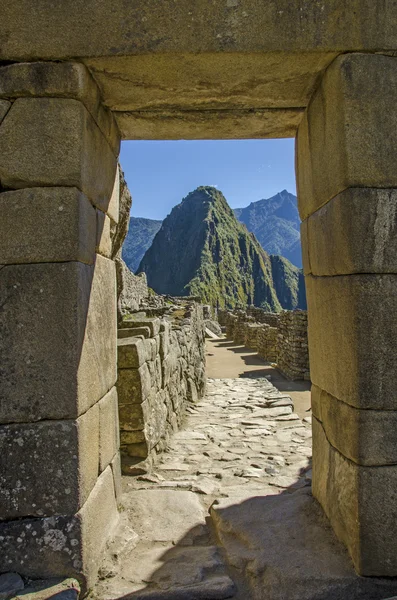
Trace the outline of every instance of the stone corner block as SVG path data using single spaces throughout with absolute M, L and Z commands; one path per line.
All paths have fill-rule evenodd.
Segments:
M 82 63 L 69 61 L 61 62 L 42 61 L 27 63 L 16 63 L 0 67 L 0 97 L 10 98 L 29 97 L 57 97 L 78 100 L 82 102 L 93 118 L 111 146 L 116 157 L 119 153 L 120 141 L 120 134 L 115 120 L 110 110 L 103 106 L 98 86 L 86 66 Z
M 394 150 L 397 144 L 397 113 L 395 105 L 397 90 L 397 58 L 382 55 L 353 53 L 338 56 L 326 71 L 298 129 L 297 140 L 297 175 L 299 211 L 303 220 L 347 187 L 375 187 L 384 188 L 397 187 L 397 174 L 394 161 Z
M 2 391 L 0 402 L 0 422 L 27 422 L 49 419 L 76 418 L 106 394 L 115 384 L 117 377 L 115 266 L 113 262 L 98 255 L 95 265 L 89 266 L 77 262 L 27 265 L 9 265 L 0 269 L 0 301 L 2 308 L 0 315 L 0 353 L 2 357 L 2 367 L 0 375 L 0 387 Z
M 395 576 L 397 572 L 397 542 L 394 530 L 397 515 L 397 505 L 395 501 L 395 492 L 397 485 L 397 465 L 380 467 L 374 467 L 358 465 L 346 459 L 329 443 L 320 422 L 314 417 L 312 422 L 313 430 L 313 493 L 324 509 L 338 538 L 347 546 L 357 572 L 363 576 Z
M 95 210 L 85 195 L 76 188 L 62 187 L 28 188 L 0 193 L 0 210 L 2 217 L 0 224 L 0 259 L 3 264 L 23 264 L 27 263 L 79 261 L 88 264 L 93 264 L 95 256 Z
M 78 511 L 87 499 L 97 480 L 99 453 L 99 407 L 95 406 L 75 421 L 42 421 L 37 423 L 0 425 L 0 462 L 1 466 L 0 487 L 0 512 L 3 519 L 16 519 L 27 515 L 39 517 L 63 514 L 73 514 Z
M 151 388 L 151 379 L 149 369 L 146 363 L 143 363 L 139 368 L 129 369 L 119 369 L 118 373 L 117 388 L 119 401 L 119 405 L 141 404 L 150 394 Z
M 159 318 L 142 317 L 133 315 L 124 319 L 123 326 L 128 328 L 149 327 L 151 333 L 151 337 L 157 336 L 160 332 L 160 326 L 161 322 Z
M 355 408 L 335 398 L 313 384 L 311 394 L 313 415 L 321 422 L 324 430 L 329 441 L 341 454 L 359 465 L 378 466 L 397 464 L 397 411 L 364 410 Z
M 147 355 L 144 339 L 136 337 L 123 337 L 117 341 L 118 351 L 118 368 L 123 369 L 138 368 L 146 361 Z
M 18 98 L 12 105 L 0 127 L 0 181 L 4 187 L 15 189 L 30 187 L 64 186 L 76 187 L 86 194 L 92 203 L 106 213 L 112 193 L 117 165 L 117 159 L 92 117 L 81 102 L 72 99 L 58 98 Z
M 397 398 L 395 392 L 397 385 L 397 354 L 395 350 L 397 335 L 397 321 L 390 316 L 397 314 L 396 274 L 379 275 L 371 274 L 346 276 L 322 277 L 306 276 L 309 324 L 308 330 L 309 352 L 311 359 L 311 377 L 313 383 L 336 398 L 358 408 L 381 410 L 397 410 Z
M 340 193 L 301 224 L 303 251 L 308 253 L 312 274 L 318 276 L 328 276 L 358 273 L 397 273 L 397 237 L 396 233 L 397 213 L 397 189 L 350 188 Z M 303 223 L 305 223 L 307 231 L 303 233 Z

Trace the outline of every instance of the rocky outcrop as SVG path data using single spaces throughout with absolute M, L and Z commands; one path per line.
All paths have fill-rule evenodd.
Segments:
M 162 224 L 161 220 L 146 219 L 146 218 L 131 217 L 129 223 L 129 229 L 123 247 L 122 253 L 123 259 L 129 268 L 134 272 L 138 269 L 140 263 L 145 253 L 151 245 L 155 236 L 160 228 Z
M 285 279 L 280 286 L 282 292 L 279 297 L 276 290 L 271 259 L 258 242 L 237 219 L 220 191 L 212 187 L 199 187 L 188 195 L 179 205 L 175 206 L 163 223 L 152 244 L 142 259 L 138 272 L 146 272 L 149 286 L 158 293 L 182 296 L 192 294 L 200 297 L 201 301 L 215 306 L 231 308 L 253 304 L 277 313 L 283 308 L 297 308 L 299 300 L 299 270 L 286 260 L 284 269 L 276 269 L 278 276 Z M 290 285 L 292 291 L 288 296 L 287 289 Z

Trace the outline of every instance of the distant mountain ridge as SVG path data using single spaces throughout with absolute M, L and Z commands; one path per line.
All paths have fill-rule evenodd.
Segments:
M 158 293 L 176 295 L 197 295 L 204 302 L 215 306 L 232 308 L 236 306 L 252 304 L 277 312 L 282 309 L 305 308 L 304 286 L 301 271 L 283 257 L 267 255 L 254 236 L 237 219 L 222 193 L 214 187 L 204 186 L 196 189 L 174 207 L 161 226 L 141 261 L 137 272 L 146 272 L 149 286 Z
M 295 266 L 302 268 L 301 244 L 300 239 L 300 220 L 297 205 L 297 199 L 295 195 L 285 190 L 270 198 L 253 202 L 247 207 L 233 209 L 237 219 L 247 227 L 248 231 L 253 232 L 264 250 L 270 254 L 276 254 L 285 257 Z M 155 236 L 161 227 L 162 221 L 135 217 L 131 217 L 129 231 L 123 247 L 123 259 L 132 271 L 136 271 L 146 251 L 150 246 Z
M 130 217 L 129 229 L 123 245 L 122 254 L 123 259 L 131 271 L 135 272 L 138 268 L 141 261 L 145 253 L 152 243 L 153 239 L 160 228 L 162 224 L 162 221 L 136 217 Z
M 302 263 L 300 237 L 300 220 L 297 205 L 297 197 L 285 190 L 270 198 L 253 202 L 247 207 L 234 209 L 237 218 L 244 223 L 249 231 L 253 232 L 261 245 L 268 253 L 281 255 L 300 268 L 302 268 Z

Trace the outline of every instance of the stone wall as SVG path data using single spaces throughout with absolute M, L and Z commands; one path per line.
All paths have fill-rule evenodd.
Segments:
M 257 338 L 257 351 L 259 356 L 264 360 L 271 362 L 277 362 L 278 354 L 278 328 L 265 324 L 263 324 L 258 331 Z
M 308 332 L 307 311 L 286 311 L 280 314 L 277 341 L 277 363 L 278 367 L 289 379 L 296 380 L 301 379 L 310 380 L 308 342 Z
M 167 314 L 159 318 L 146 316 L 143 312 L 133 314 L 125 318 L 119 331 L 118 350 L 118 378 L 119 412 L 121 440 L 122 469 L 125 474 L 135 474 L 149 467 L 155 455 L 166 448 L 171 434 L 179 428 L 187 405 L 205 394 L 205 345 L 203 307 L 197 303 L 181 300 L 178 304 L 167 308 Z
M 231 311 L 219 311 L 220 322 L 225 326 L 227 338 L 232 340 L 237 344 L 243 344 L 247 347 L 257 351 L 259 356 L 264 360 L 277 363 L 277 367 L 288 379 L 297 380 L 310 380 L 308 344 L 308 334 L 307 311 L 284 311 L 280 313 L 270 313 L 255 307 L 249 307 L 246 312 L 241 310 Z

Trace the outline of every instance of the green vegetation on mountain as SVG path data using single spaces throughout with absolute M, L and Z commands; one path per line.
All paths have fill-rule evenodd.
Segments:
M 300 220 L 297 205 L 297 197 L 285 190 L 283 191 L 270 198 L 257 201 L 244 208 L 238 208 L 234 210 L 237 218 L 244 223 L 249 231 L 254 233 L 262 247 L 270 254 L 282 255 L 301 269 L 302 261 L 300 239 Z
M 151 246 L 146 252 L 139 266 L 138 272 L 145 271 L 148 283 L 157 293 L 176 295 L 199 295 L 203 302 L 220 307 L 231 307 L 253 304 L 271 311 L 279 311 L 283 308 L 293 309 L 299 306 L 299 289 L 300 271 L 286 260 L 280 266 L 277 261 L 278 257 L 271 258 L 261 247 L 255 237 L 236 218 L 221 192 L 212 187 L 199 187 L 176 205 L 164 221 Z M 273 273 L 286 280 L 276 284 Z M 280 292 L 280 298 L 277 292 L 277 285 Z
M 129 229 L 123 245 L 122 254 L 123 259 L 131 271 L 135 272 L 139 266 L 143 256 L 152 243 L 155 236 L 161 227 L 162 221 L 143 218 L 130 217 Z

